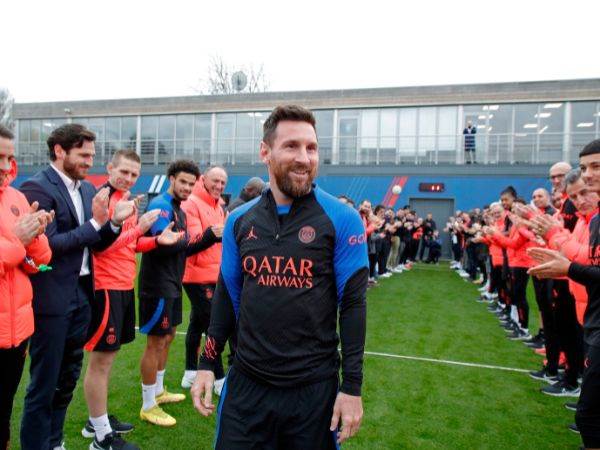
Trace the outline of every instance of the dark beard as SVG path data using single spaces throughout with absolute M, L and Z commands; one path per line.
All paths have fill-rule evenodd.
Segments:
M 295 185 L 288 173 L 277 169 L 273 171 L 276 183 L 280 191 L 287 196 L 291 198 L 298 198 L 303 196 L 309 193 L 312 187 L 312 183 L 314 179 L 314 174 L 310 173 L 309 177 L 306 183 L 299 185 Z
M 66 174 L 73 180 L 83 180 L 85 177 L 80 176 L 77 172 L 76 168 L 77 166 L 76 165 L 71 163 L 67 158 L 63 162 L 63 169 Z

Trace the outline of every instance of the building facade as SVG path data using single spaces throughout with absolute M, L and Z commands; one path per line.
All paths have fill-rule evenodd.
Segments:
M 98 135 L 96 168 L 100 173 L 116 149 L 135 148 L 144 163 L 144 175 L 138 184 L 139 192 L 167 188 L 159 181 L 166 164 L 178 158 L 191 158 L 202 165 L 224 164 L 232 175 L 228 191 L 235 196 L 248 176 L 266 175 L 257 155 L 263 124 L 270 111 L 279 104 L 296 103 L 312 109 L 316 117 L 321 159 L 320 182 L 335 194 L 347 193 L 357 199 L 370 198 L 374 201 L 405 202 L 420 198 L 453 198 L 455 207 L 468 208 L 493 200 L 502 186 L 511 182 L 527 196 L 535 186 L 546 185 L 547 166 L 559 160 L 575 161 L 582 146 L 599 136 L 600 114 L 600 79 L 439 86 L 265 93 L 229 95 L 15 104 L 16 146 L 22 179 L 47 163 L 46 137 L 58 125 L 69 122 L 85 124 Z M 463 130 L 469 120 L 475 127 L 476 165 L 465 165 Z M 422 183 L 444 183 L 444 191 L 429 192 L 419 189 Z M 401 179 L 405 179 L 402 199 L 394 198 L 389 191 Z

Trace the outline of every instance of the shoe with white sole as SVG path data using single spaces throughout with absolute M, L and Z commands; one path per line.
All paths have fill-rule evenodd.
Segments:
M 195 380 L 196 376 L 196 371 L 190 370 L 185 370 L 184 374 L 181 381 L 181 387 L 184 389 L 190 389 L 192 386 Z

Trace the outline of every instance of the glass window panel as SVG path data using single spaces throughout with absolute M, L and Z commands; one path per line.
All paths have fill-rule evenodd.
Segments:
M 235 158 L 234 160 L 236 164 L 252 162 L 252 153 L 254 150 L 254 144 L 253 133 L 255 125 L 254 114 L 256 113 L 251 112 L 247 113 L 240 113 L 236 114 L 236 128 L 235 151 Z
M 88 128 L 96 134 L 96 141 L 100 142 L 105 140 L 104 127 L 105 118 L 90 118 L 88 124 Z
M 194 125 L 194 116 L 188 114 L 186 115 L 178 115 L 176 118 L 176 136 L 177 140 L 189 140 L 193 139 Z
M 195 139 L 194 144 L 193 150 L 194 154 L 194 160 L 202 165 L 210 163 L 210 155 L 211 139 Z
M 571 161 L 578 161 L 578 154 L 584 146 L 596 137 L 596 125 L 597 113 L 596 109 L 597 107 L 596 102 L 573 102 L 571 105 L 571 122 L 570 126 L 571 140 Z
M 418 143 L 418 155 L 420 161 L 433 162 L 434 160 L 436 125 L 436 107 L 424 107 L 418 109 L 419 118 L 418 125 L 419 130 L 418 135 L 419 136 Z
M 334 114 L 334 110 L 318 110 L 313 112 L 316 122 L 317 137 L 319 142 L 319 158 L 321 164 L 330 164 L 333 144 Z
M 116 118 L 107 118 L 105 124 L 106 128 L 105 132 L 106 140 L 109 141 L 113 141 L 120 140 L 120 118 Z
M 359 156 L 359 163 L 362 164 L 376 163 L 377 161 L 378 122 L 378 117 L 379 113 L 378 110 L 364 110 L 361 114 L 361 146 Z
M 211 114 L 202 114 L 200 115 L 196 115 L 194 120 L 195 120 L 194 124 L 195 128 L 195 140 L 202 139 L 211 139 Z
M 438 153 L 437 162 L 456 162 L 457 140 L 457 107 L 453 106 L 449 107 L 438 107 Z
M 516 104 L 515 109 L 514 151 L 514 161 L 518 163 L 531 163 L 535 161 L 535 154 L 537 143 L 537 138 L 539 130 L 538 123 L 538 104 Z
M 175 137 L 175 116 L 159 116 L 159 125 L 158 136 L 160 140 L 173 140 Z
M 20 120 L 19 123 L 19 140 L 22 142 L 29 142 L 30 122 L 29 120 Z
M 121 134 L 120 138 L 122 142 L 122 146 L 125 148 L 129 148 L 136 149 L 137 133 L 137 117 L 121 117 Z
M 417 114 L 417 108 L 400 108 L 399 111 L 399 159 L 401 163 L 403 161 L 408 162 L 414 162 L 416 149 L 416 136 Z
M 338 129 L 339 151 L 339 160 L 340 164 L 357 164 L 357 145 L 359 116 L 360 110 L 340 110 L 338 113 Z
M 55 121 L 55 119 L 43 119 L 41 122 L 41 127 L 40 136 L 41 140 L 45 142 L 53 130 L 59 126 Z
M 175 147 L 174 140 L 159 140 L 157 145 L 158 155 L 158 164 L 167 164 L 173 161 L 174 157 Z
M 512 121 L 514 104 L 499 104 L 497 105 L 487 105 L 487 108 L 482 111 L 480 115 L 488 116 L 488 122 L 489 126 L 487 130 L 488 138 L 488 162 L 494 164 L 502 162 L 511 162 L 510 147 L 512 139 Z
M 40 135 L 41 121 L 39 120 L 32 120 L 30 124 L 30 141 L 33 142 L 39 142 L 40 140 Z
M 379 163 L 396 163 L 397 126 L 398 122 L 398 115 L 396 109 L 382 109 L 380 112 L 379 143 Z
M 154 139 L 141 139 L 141 158 L 143 164 L 155 164 L 156 150 L 156 145 L 157 141 Z
M 143 139 L 156 139 L 157 131 L 158 121 L 157 117 L 153 116 L 143 116 L 142 118 L 141 131 Z
M 217 122 L 217 129 L 216 154 L 214 163 L 219 164 L 232 163 L 232 158 L 234 146 L 234 128 L 235 114 L 225 114 L 217 114 L 216 118 Z
M 540 105 L 541 107 L 537 116 L 539 121 L 538 128 L 539 150 L 538 156 L 536 162 L 541 164 L 553 163 L 562 159 L 563 136 L 564 128 L 564 116 L 565 104 L 558 103 L 552 106 L 558 106 L 555 108 L 544 108 L 545 105 Z
M 175 154 L 175 158 L 181 158 L 192 159 L 198 162 L 194 156 L 194 141 L 191 139 L 187 139 L 183 140 L 177 139 L 176 143 Z

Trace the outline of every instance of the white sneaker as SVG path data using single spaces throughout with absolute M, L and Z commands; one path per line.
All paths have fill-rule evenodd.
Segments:
M 64 444 L 65 444 L 64 441 L 63 441 L 60 446 L 54 447 L 53 450 L 66 450 L 66 448 Z
M 220 396 L 225 382 L 225 377 L 218 380 L 215 380 L 213 388 L 214 392 L 217 396 Z
M 465 271 L 462 270 L 458 272 L 461 277 L 464 278 L 468 278 L 469 276 L 469 274 Z
M 380 274 L 380 278 L 388 278 L 392 276 L 392 273 L 391 272 L 387 272 L 385 273 L 381 275 Z
M 399 266 L 398 266 L 391 270 L 395 273 L 402 273 L 403 271 L 403 269 Z
M 182 378 L 181 383 L 181 387 L 184 389 L 190 389 L 192 386 L 195 380 L 196 376 L 196 371 L 190 370 L 186 370 Z

